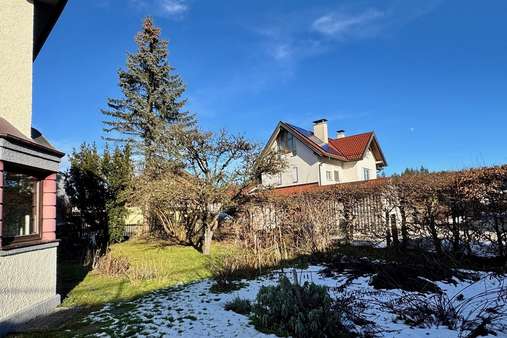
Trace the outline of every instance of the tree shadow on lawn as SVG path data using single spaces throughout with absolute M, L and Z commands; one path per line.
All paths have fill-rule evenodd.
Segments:
M 144 292 L 131 297 L 124 297 L 123 291 L 130 287 L 135 287 L 127 280 L 122 280 L 115 284 L 114 290 L 109 291 L 114 292 L 116 296 L 114 300 L 99 304 L 91 304 L 80 306 L 60 307 L 50 314 L 38 317 L 20 326 L 15 332 L 11 332 L 7 337 L 64 337 L 89 336 L 101 332 L 105 332 L 112 336 L 116 336 L 114 332 L 108 332 L 108 328 L 104 326 L 104 322 L 96 322 L 85 319 L 93 312 L 99 311 L 106 306 L 109 306 L 108 312 L 112 313 L 117 317 L 124 317 L 128 321 L 136 321 L 128 313 L 137 306 L 136 301 L 151 294 L 161 292 L 175 292 L 180 291 L 184 288 L 200 281 L 196 281 L 185 284 L 171 286 Z M 131 322 L 127 322 L 124 324 L 132 324 Z M 105 322 L 112 325 L 112 322 Z

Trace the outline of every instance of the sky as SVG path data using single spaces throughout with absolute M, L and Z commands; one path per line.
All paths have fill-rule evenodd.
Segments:
M 368 1 L 276 0 L 239 1 L 169 0 L 70 0 L 34 64 L 33 93 L 33 125 L 44 133 L 53 144 L 67 153 L 84 142 L 95 142 L 102 147 L 102 109 L 106 107 L 107 98 L 121 96 L 118 86 L 117 70 L 125 67 L 126 53 L 135 51 L 134 35 L 139 31 L 144 17 L 152 16 L 169 43 L 169 61 L 186 84 L 187 109 L 196 114 L 202 128 L 209 130 L 224 129 L 264 144 L 280 120 L 311 130 L 314 119 L 327 118 L 330 133 L 343 128 L 348 135 L 374 130 L 388 162 L 387 174 L 422 166 L 434 170 L 454 170 L 463 168 L 507 163 L 507 1 L 383 0 Z

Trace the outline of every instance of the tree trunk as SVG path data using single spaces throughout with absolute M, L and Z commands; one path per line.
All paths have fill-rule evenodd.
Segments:
M 402 244 L 402 248 L 405 249 L 407 248 L 409 239 L 408 234 L 407 223 L 405 207 L 404 206 L 400 206 L 401 226 Z
M 396 219 L 396 217 L 393 213 L 390 218 L 391 229 L 391 233 L 394 247 L 399 247 L 400 242 L 399 241 L 398 231 Z
M 213 230 L 208 225 L 206 226 L 205 226 L 203 243 L 202 248 L 202 253 L 205 255 L 210 255 L 211 251 L 211 246 L 213 234 Z
M 442 248 L 440 240 L 438 237 L 435 221 L 432 216 L 429 219 L 429 223 L 430 231 L 435 250 L 437 254 L 441 255 L 443 252 L 442 253 Z
M 391 246 L 391 233 L 389 223 L 389 213 L 387 212 L 385 212 L 385 220 L 386 238 L 386 246 L 389 247 Z
M 452 226 L 453 244 L 453 252 L 456 256 L 458 254 L 460 249 L 459 246 L 460 235 L 459 234 L 459 228 L 458 217 L 454 215 L 453 216 L 452 218 L 453 222 Z
M 495 230 L 497 238 L 498 252 L 499 257 L 503 257 L 504 255 L 504 249 L 502 232 L 500 229 L 500 225 L 497 217 L 495 215 L 495 223 L 494 221 L 495 226 Z

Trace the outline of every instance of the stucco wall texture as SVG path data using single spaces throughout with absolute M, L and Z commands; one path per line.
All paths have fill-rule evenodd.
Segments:
M 29 308 L 38 303 L 54 297 L 56 293 L 56 253 L 57 247 L 47 249 L 27 252 L 8 256 L 0 257 L 0 321 L 4 318 L 15 313 Z
M 0 58 L 2 61 L 0 64 L 0 116 L 3 117 L 11 123 L 19 130 L 30 138 L 31 128 L 32 100 L 32 70 L 33 48 L 33 30 L 34 8 L 33 1 L 23 0 L 1 0 L 0 5 Z

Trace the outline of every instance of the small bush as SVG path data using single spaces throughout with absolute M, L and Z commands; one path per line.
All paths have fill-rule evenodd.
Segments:
M 211 291 L 215 293 L 223 293 L 237 290 L 243 287 L 243 283 L 238 282 L 239 279 L 244 278 L 250 278 L 256 276 L 256 268 L 250 264 L 249 256 L 245 254 L 238 254 L 234 255 L 224 255 L 211 258 L 207 261 L 207 268 L 211 273 L 215 282 L 211 287 Z
M 443 325 L 452 330 L 456 329 L 458 324 L 461 319 L 456 308 L 454 303 L 444 294 L 437 294 L 431 296 L 413 295 L 402 297 L 391 303 L 387 306 L 397 315 L 397 318 L 412 326 L 427 327 Z
M 97 262 L 96 271 L 104 275 L 115 277 L 122 277 L 126 276 L 131 266 L 127 257 L 121 256 L 114 256 L 110 252 L 99 258 Z
M 333 310 L 333 302 L 326 287 L 306 282 L 303 286 L 292 284 L 286 276 L 282 275 L 277 286 L 261 287 L 252 310 L 251 319 L 257 329 L 264 332 L 273 333 L 279 336 L 308 337 L 350 337 L 354 336 L 341 322 L 340 314 Z
M 231 301 L 226 303 L 224 307 L 226 311 L 232 311 L 240 314 L 247 315 L 251 312 L 252 308 L 252 306 L 249 300 L 243 299 L 237 297 Z
M 148 263 L 144 263 L 140 264 L 132 265 L 127 274 L 127 277 L 131 280 L 135 281 L 150 280 L 160 278 L 163 276 L 159 276 L 159 273 L 156 268 L 152 265 Z

